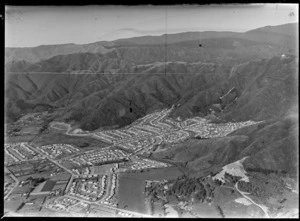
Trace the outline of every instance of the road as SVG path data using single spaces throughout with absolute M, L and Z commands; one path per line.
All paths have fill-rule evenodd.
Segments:
M 249 193 L 241 191 L 238 189 L 238 184 L 239 180 L 235 185 L 236 190 L 245 198 L 251 202 L 255 205 L 259 207 L 265 214 L 267 218 L 271 218 L 268 213 L 268 211 L 266 207 L 258 204 L 253 201 L 250 197 L 246 196 L 246 194 L 250 194 Z
M 63 125 L 67 126 L 68 127 L 66 132 L 65 133 L 66 135 L 75 136 L 91 136 L 89 133 L 85 134 L 73 134 L 68 132 L 72 129 L 70 125 L 65 123 L 59 122 L 54 122 L 56 123 L 54 124 L 51 124 L 50 127 L 58 130 L 64 130 L 66 129 L 62 129 L 55 127 L 55 124 L 60 124 Z
M 145 214 L 140 213 L 131 211 L 118 208 L 116 208 L 116 207 L 103 204 L 98 203 L 96 202 L 92 203 L 89 201 L 79 198 L 75 197 L 77 196 L 66 195 L 65 196 L 75 199 L 82 201 L 80 202 L 84 202 L 86 203 L 104 207 L 111 209 L 113 209 L 117 211 L 121 211 L 122 212 L 131 214 L 136 216 L 143 217 L 152 217 L 152 216 Z
M 55 124 L 51 124 L 50 127 L 51 127 L 58 130 L 66 130 L 65 134 L 71 136 L 84 136 L 94 138 L 103 141 L 100 137 L 97 136 L 92 133 L 80 134 L 69 133 L 70 130 L 72 130 L 71 126 L 68 124 L 60 122 L 55 122 Z M 112 142 L 114 146 L 115 145 L 116 145 L 130 142 L 134 140 L 145 139 L 152 137 L 160 137 L 160 139 L 162 139 L 162 137 L 164 134 L 168 134 L 172 132 L 175 132 L 180 131 L 185 128 L 173 128 L 173 129 L 165 131 L 166 130 L 162 130 L 160 134 L 145 135 L 141 135 L 132 139 L 127 140 L 123 141 L 122 140 L 118 142 Z M 67 126 L 67 129 L 61 129 L 54 126 L 57 124 L 63 125 Z M 151 146 L 155 145 L 156 143 L 156 141 L 153 145 L 152 143 Z M 146 151 L 144 150 L 148 147 L 146 147 L 142 150 Z M 159 141 L 161 142 L 163 140 Z
M 65 189 L 64 193 L 67 193 L 68 192 L 71 185 L 73 181 L 74 177 L 74 175 L 71 175 L 71 176 L 68 183 L 67 187 Z
M 15 182 L 14 186 L 10 189 L 9 193 L 5 196 L 4 200 L 6 200 L 14 189 L 18 186 L 19 182 L 19 181 L 14 175 L 10 173 L 10 177 L 12 177 L 13 178 Z
M 61 168 L 62 168 L 66 171 L 73 175 L 77 175 L 75 174 L 73 174 L 75 173 L 65 167 L 61 165 L 54 160 L 49 157 L 41 151 L 36 148 L 34 148 L 30 145 L 27 146 L 34 151 L 39 153 L 39 154 L 43 156 L 53 163 L 60 167 Z
M 33 150 L 37 152 L 43 156 L 44 156 L 50 161 L 54 163 L 68 172 L 72 175 L 70 179 L 67 187 L 66 188 L 66 192 L 71 184 L 75 174 L 70 170 L 59 164 L 54 160 L 50 158 L 46 155 L 40 151 L 36 149 L 34 149 L 30 146 Z M 112 206 L 101 204 L 102 205 L 97 204 L 96 205 L 105 207 L 119 211 L 132 214 L 136 216 L 148 217 L 152 217 L 148 215 L 147 214 L 143 214 L 126 210 L 117 208 Z M 68 195 L 64 195 L 66 196 L 91 204 L 91 202 L 83 199 Z

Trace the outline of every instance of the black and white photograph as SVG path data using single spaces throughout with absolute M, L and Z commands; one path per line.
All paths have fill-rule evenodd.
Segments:
M 117 5 L 48 6 L 44 5 L 4 5 L 4 29 L 4 103 L 3 210 L 1 217 L 67 217 L 182 218 L 299 218 L 299 36 L 299 4 L 286 3 L 234 4 Z

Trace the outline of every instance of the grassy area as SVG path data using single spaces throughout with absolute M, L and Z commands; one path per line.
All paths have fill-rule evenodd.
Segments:
M 99 140 L 88 137 L 83 137 L 69 136 L 59 132 L 51 131 L 43 134 L 36 139 L 34 140 L 34 144 L 39 145 L 48 145 L 58 143 L 70 144 L 81 148 L 95 147 L 99 147 L 100 148 L 105 147 L 109 145 Z
M 32 135 L 34 135 L 38 133 L 41 127 L 39 126 L 32 126 L 23 128 L 19 131 L 19 133 L 21 136 L 29 134 L 28 135 L 34 134 Z
M 38 135 L 39 130 L 40 129 L 31 127 L 29 128 L 23 128 L 22 131 L 25 130 L 27 131 L 30 130 L 31 134 L 24 133 L 24 135 L 14 136 L 5 137 L 5 142 L 9 143 L 26 142 L 33 142 L 33 144 L 38 145 L 48 145 L 58 143 L 62 143 L 74 145 L 83 149 L 87 149 L 90 147 L 98 147 L 100 148 L 105 147 L 111 145 L 106 143 L 105 143 L 97 139 L 89 137 L 70 136 L 63 133 L 57 130 L 51 130 L 45 131 L 42 133 Z
M 5 137 L 5 142 L 8 143 L 15 143 L 24 142 L 28 142 L 34 138 L 36 136 L 34 135 L 25 135 L 23 136 L 15 136 Z
M 199 216 L 199 217 L 212 218 L 222 218 L 222 217 L 216 207 L 217 206 L 206 204 L 208 203 L 198 203 L 192 206 L 192 213 Z
M 260 218 L 264 217 L 264 214 L 260 208 L 254 205 L 253 204 L 248 206 L 240 204 L 241 203 L 234 202 L 234 200 L 231 200 L 221 206 L 222 210 L 224 214 L 225 218 Z
M 116 211 L 117 210 L 108 208 L 101 206 L 95 205 L 91 205 L 90 208 L 90 213 L 96 216 L 110 217 L 114 217 L 116 213 Z
M 142 213 L 146 213 L 147 211 L 145 203 L 145 199 L 143 194 L 144 188 L 145 183 L 144 180 L 135 178 L 126 174 L 122 174 L 119 179 L 120 184 L 118 192 L 118 198 L 119 205 L 118 203 L 118 208 L 125 209 L 133 211 Z
M 220 186 L 220 187 L 217 186 L 214 191 L 214 202 L 221 205 L 226 203 L 227 202 L 233 200 L 233 201 L 237 198 L 241 197 L 241 196 L 238 192 L 233 189 L 225 187 Z
M 14 197 L 14 199 L 8 200 L 10 201 L 6 200 L 4 202 L 4 212 L 11 211 L 11 212 L 15 212 L 17 208 L 18 208 L 22 201 L 21 197 Z
M 52 128 L 54 128 L 60 130 L 67 130 L 68 128 L 68 124 L 62 123 L 53 123 Z

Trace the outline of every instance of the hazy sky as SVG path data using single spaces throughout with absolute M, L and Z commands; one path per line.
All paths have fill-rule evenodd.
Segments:
M 54 44 L 75 43 L 82 44 L 105 40 L 109 41 L 115 39 L 146 35 L 161 35 L 165 33 L 175 33 L 189 31 L 231 31 L 242 32 L 264 26 L 298 22 L 298 5 L 288 4 L 275 4 L 259 5 L 240 5 L 184 6 L 89 6 L 58 7 L 50 6 L 46 7 L 6 6 L 5 25 L 5 47 L 29 47 L 41 45 Z

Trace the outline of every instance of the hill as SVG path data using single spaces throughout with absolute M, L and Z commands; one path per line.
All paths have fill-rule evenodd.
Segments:
M 273 192 L 268 183 L 271 179 L 277 189 L 284 184 L 282 177 L 298 180 L 298 136 L 298 96 L 299 92 L 298 77 L 298 62 L 295 33 L 298 24 L 288 24 L 279 26 L 258 28 L 245 33 L 209 32 L 200 33 L 183 33 L 164 36 L 149 36 L 83 45 L 68 44 L 6 50 L 6 65 L 5 104 L 6 122 L 13 122 L 23 114 L 50 109 L 60 111 L 58 121 L 63 121 L 85 130 L 107 129 L 124 127 L 153 111 L 174 106 L 171 117 L 184 119 L 197 116 L 203 117 L 215 123 L 236 122 L 252 120 L 260 123 L 239 129 L 224 137 L 206 139 L 192 138 L 168 147 L 163 151 L 150 154 L 151 158 L 176 165 L 188 176 L 182 177 L 183 181 L 189 183 L 192 177 L 206 178 L 219 172 L 223 166 L 247 157 L 243 164 L 244 168 L 251 178 L 251 185 L 260 186 L 253 191 L 260 197 L 254 199 L 259 203 L 261 199 L 275 201 L 259 193 L 263 189 Z M 51 141 L 53 136 L 58 137 L 57 133 L 50 132 L 39 141 Z M 226 203 L 229 198 L 221 194 L 217 197 Z M 218 186 L 228 191 L 232 198 L 232 189 Z M 168 45 L 163 44 L 166 36 L 168 40 Z
M 288 117 L 279 121 L 270 120 L 260 124 L 247 127 L 236 131 L 225 137 L 200 140 L 196 139 L 191 139 L 168 150 L 153 155 L 153 159 L 165 159 L 170 160 L 178 165 L 190 176 L 206 176 L 212 173 L 218 172 L 223 166 L 235 161 L 239 160 L 247 156 L 248 157 L 243 164 L 247 171 L 263 171 L 278 172 L 293 178 L 297 178 L 298 164 L 298 150 L 295 148 L 298 144 L 297 138 L 298 130 L 298 122 Z
M 234 86 L 239 92 L 238 97 L 228 101 L 218 115 L 225 121 L 254 119 L 259 120 L 281 118 L 294 103 L 297 97 L 296 65 L 294 56 L 278 57 L 248 62 L 233 67 L 220 64 L 206 63 L 189 63 L 171 62 L 166 65 L 157 63 L 145 65 L 138 65 L 131 69 L 132 74 L 113 73 L 91 74 L 61 73 L 57 74 L 47 73 L 10 74 L 7 89 L 7 97 L 10 102 L 22 100 L 26 103 L 39 103 L 43 102 L 62 107 L 68 106 L 67 111 L 69 118 L 81 123 L 84 129 L 94 130 L 102 126 L 118 125 L 123 126 L 132 122 L 141 116 L 153 110 L 170 106 L 174 104 L 181 104 L 172 115 L 186 117 L 197 115 L 204 116 L 210 113 L 212 106 L 220 103 L 220 97 L 226 94 Z M 56 59 L 57 62 L 63 62 L 63 59 Z M 163 74 L 165 67 L 168 74 Z M 44 67 L 53 67 L 49 65 Z

